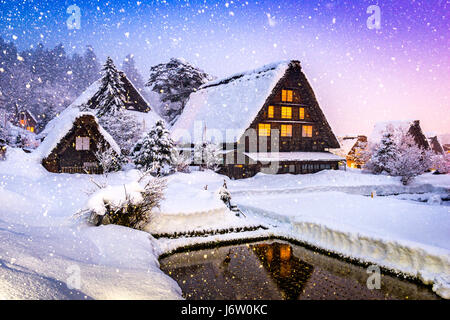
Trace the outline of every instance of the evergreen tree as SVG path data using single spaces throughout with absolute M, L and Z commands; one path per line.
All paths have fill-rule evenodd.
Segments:
M 94 82 L 99 79 L 101 74 L 100 71 L 101 67 L 96 55 L 92 47 L 91 46 L 87 46 L 86 50 L 83 57 L 83 74 L 82 78 L 86 88 Z
M 395 131 L 392 126 L 388 126 L 383 134 L 382 138 L 379 144 L 375 146 L 372 152 L 369 162 L 365 165 L 365 169 L 367 169 L 375 174 L 379 174 L 384 172 L 389 174 L 391 170 L 390 164 L 396 157 L 397 152 L 395 138 L 396 140 Z
M 160 120 L 155 125 L 149 133 L 135 145 L 132 154 L 132 158 L 138 169 L 147 171 L 150 170 L 155 170 L 156 174 L 160 175 L 164 166 L 171 166 L 175 160 L 175 147 L 169 132 L 165 127 L 164 121 Z
M 146 85 L 159 99 L 150 99 L 158 109 L 159 114 L 170 124 L 173 124 L 182 112 L 188 99 L 190 94 L 199 88 L 203 84 L 212 79 L 212 77 L 203 71 L 179 59 L 172 58 L 168 63 L 164 63 L 151 67 L 149 79 Z
M 102 73 L 101 86 L 99 90 L 90 101 L 90 107 L 96 108 L 96 113 L 99 118 L 107 114 L 110 115 L 115 115 L 116 112 L 125 108 L 126 94 L 126 90 L 124 84 L 121 79 L 121 75 L 115 66 L 112 59 L 108 57 L 104 66 L 103 65 Z

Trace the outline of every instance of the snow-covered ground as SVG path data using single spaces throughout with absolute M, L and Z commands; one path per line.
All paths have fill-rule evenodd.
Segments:
M 148 230 L 152 233 L 177 232 L 220 229 L 260 224 L 272 227 L 268 230 L 259 229 L 255 231 L 195 238 L 155 239 L 148 233 L 113 225 L 94 227 L 73 219 L 72 215 L 86 206 L 88 199 L 87 191 L 96 189 L 91 179 L 117 186 L 134 182 L 139 175 L 136 170 L 114 173 L 107 177 L 48 173 L 40 166 L 37 157 L 10 148 L 7 161 L 0 162 L 0 298 L 109 299 L 135 298 L 140 299 L 181 299 L 181 291 L 177 284 L 160 270 L 157 258 L 160 254 L 186 245 L 204 242 L 266 236 L 281 236 L 290 237 L 350 257 L 377 264 L 418 277 L 426 283 L 433 283 L 435 292 L 446 298 L 450 298 L 450 229 L 449 206 L 436 201 L 418 202 L 418 197 L 444 197 L 450 190 L 450 175 L 438 175 L 426 174 L 416 179 L 411 186 L 405 187 L 395 178 L 362 174 L 359 170 L 341 171 L 328 171 L 306 175 L 258 175 L 249 179 L 232 181 L 210 171 L 171 175 L 167 180 L 168 186 L 160 209 L 155 210 L 153 221 Z M 238 218 L 231 213 L 218 198 L 218 191 L 225 180 L 233 197 L 232 202 L 241 205 L 248 218 Z M 77 279 L 79 270 L 80 290 L 68 289 L 67 285 Z M 369 196 L 374 190 L 377 194 L 373 199 Z

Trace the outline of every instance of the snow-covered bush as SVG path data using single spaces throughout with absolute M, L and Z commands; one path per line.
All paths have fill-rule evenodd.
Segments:
M 190 173 L 190 170 L 191 158 L 189 155 L 187 156 L 182 153 L 177 153 L 175 160 L 173 165 L 176 172 L 189 173 Z
M 219 196 L 222 201 L 230 208 L 231 204 L 230 205 L 231 198 L 231 194 L 227 188 L 227 185 L 225 180 L 223 185 L 219 190 Z
M 401 176 L 401 180 L 404 185 L 408 184 L 413 178 L 425 172 L 430 169 L 432 165 L 431 158 L 432 154 L 431 151 L 420 148 L 409 133 L 399 135 L 399 140 L 396 145 L 397 154 L 390 164 L 390 174 L 394 176 Z
M 113 172 L 118 171 L 122 168 L 122 165 L 125 161 L 124 157 L 120 155 L 117 155 L 115 151 L 111 148 L 106 149 L 108 150 L 100 150 L 95 153 L 95 155 L 100 164 L 101 168 L 103 169 L 103 173 L 107 176 L 109 172 Z
M 133 161 L 138 169 L 145 171 L 153 170 L 158 175 L 164 172 L 164 167 L 173 165 L 176 158 L 176 152 L 174 143 L 170 136 L 169 132 L 165 127 L 164 121 L 159 120 L 145 137 L 137 142 L 133 149 L 131 156 Z
M 217 145 L 210 142 L 200 143 L 195 145 L 194 150 L 194 163 L 199 165 L 201 171 L 203 168 L 212 170 L 217 171 L 222 163 L 222 154 L 220 153 L 220 149 Z
M 105 187 L 92 194 L 87 203 L 87 209 L 82 212 L 89 214 L 89 221 L 95 225 L 106 224 L 115 224 L 137 229 L 141 229 L 150 222 L 153 208 L 158 207 L 163 197 L 166 186 L 166 180 L 158 178 L 150 178 L 145 184 L 140 180 L 126 185 L 110 186 Z
M 446 153 L 442 155 L 435 155 L 433 158 L 433 164 L 432 166 L 435 171 L 436 174 L 446 174 L 450 173 L 450 153 Z
M 432 166 L 432 154 L 430 150 L 425 150 L 418 146 L 413 137 L 407 132 L 399 131 L 395 131 L 392 126 L 388 126 L 379 144 L 373 147 L 370 159 L 364 168 L 375 174 L 387 174 L 393 176 L 400 176 L 401 180 L 404 185 L 408 184 L 413 178 L 429 170 Z

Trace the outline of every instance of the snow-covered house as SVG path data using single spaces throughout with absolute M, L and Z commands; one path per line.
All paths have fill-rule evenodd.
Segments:
M 429 134 L 427 135 L 429 144 L 431 149 L 435 154 L 440 155 L 444 154 L 444 150 L 436 134 Z
M 340 149 L 335 149 L 329 150 L 333 153 L 339 156 L 346 158 L 346 162 L 348 167 L 353 168 L 360 168 L 364 165 L 364 161 L 362 155 L 362 154 L 367 148 L 367 137 L 363 135 L 354 135 L 350 136 L 337 137 L 340 145 Z
M 35 151 L 41 160 L 42 165 L 50 172 L 59 173 L 102 173 L 103 169 L 96 155 L 96 151 L 104 151 L 112 148 L 114 154 L 119 156 L 121 152 L 119 147 L 110 134 L 105 131 L 99 124 L 95 115 L 89 112 L 81 112 L 75 108 L 67 109 L 57 118 L 52 121 L 52 129 L 41 144 Z
M 339 144 L 318 103 L 311 87 L 302 71 L 299 61 L 293 60 L 269 64 L 257 69 L 207 83 L 191 94 L 184 111 L 172 128 L 173 139 L 184 149 L 192 149 L 197 143 L 212 142 L 221 147 L 224 162 L 221 167 L 221 172 L 233 178 L 249 177 L 261 171 L 269 173 L 309 173 L 327 169 L 338 169 L 338 163 L 344 159 L 329 152 L 328 148 L 339 148 Z
M 421 128 L 419 120 L 397 120 L 399 121 L 394 121 L 380 122 L 375 125 L 371 135 L 369 138 L 369 143 L 373 145 L 380 142 L 384 132 L 390 127 L 395 131 L 399 131 L 405 133 L 409 133 L 414 139 L 417 145 L 423 149 L 427 150 L 431 149 L 429 143 Z
M 35 116 L 28 110 L 22 110 L 24 111 L 20 111 L 17 120 L 17 126 L 30 132 L 35 133 L 37 128 L 38 122 Z

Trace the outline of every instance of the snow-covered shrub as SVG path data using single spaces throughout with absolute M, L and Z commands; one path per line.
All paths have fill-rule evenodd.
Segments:
M 103 169 L 103 173 L 107 176 L 109 172 L 113 172 L 118 171 L 122 168 L 122 165 L 125 161 L 124 157 L 120 155 L 117 155 L 115 151 L 111 148 L 106 149 L 108 150 L 100 150 L 95 153 L 95 155 L 100 164 L 101 168 Z
M 231 203 L 230 205 L 231 198 L 231 194 L 227 188 L 227 187 L 225 180 L 223 185 L 219 190 L 219 196 L 222 201 L 229 207 L 230 207 Z
M 413 137 L 407 132 L 399 131 L 395 131 L 392 126 L 388 126 L 379 144 L 375 145 L 372 149 L 371 157 L 364 169 L 376 174 L 387 174 L 393 176 L 400 176 L 401 180 L 404 185 L 408 184 L 413 178 L 425 172 L 431 168 L 432 164 L 432 154 L 430 150 L 425 150 L 418 146 Z
M 442 155 L 435 155 L 433 158 L 433 164 L 432 166 L 435 171 L 436 174 L 446 174 L 450 173 L 450 153 L 446 153 Z
M 154 126 L 148 134 L 142 139 L 137 142 L 133 149 L 131 156 L 133 161 L 138 169 L 145 171 L 153 170 L 158 175 L 162 174 L 165 166 L 172 166 L 175 162 L 176 156 L 176 152 L 174 143 L 170 136 L 169 131 L 165 128 L 164 121 L 160 120 Z
M 413 178 L 425 172 L 430 169 L 432 165 L 431 158 L 432 154 L 431 151 L 420 148 L 416 143 L 411 135 L 409 133 L 400 135 L 396 148 L 398 153 L 390 164 L 390 174 L 394 176 L 401 176 L 401 180 L 404 185 L 408 184 Z
M 102 127 L 112 136 L 119 146 L 123 154 L 128 155 L 135 144 L 139 138 L 141 134 L 141 127 L 134 117 L 128 111 L 124 109 L 120 109 L 113 114 L 106 114 L 99 118 L 99 122 Z
M 175 160 L 173 165 L 176 172 L 189 173 L 190 173 L 191 156 L 187 156 L 181 153 L 177 153 Z
M 210 142 L 200 143 L 195 145 L 194 150 L 194 163 L 199 165 L 201 171 L 203 168 L 212 170 L 217 171 L 222 163 L 222 154 L 220 153 L 220 149 L 217 145 Z
M 87 209 L 83 211 L 89 215 L 89 221 L 95 225 L 106 224 L 115 224 L 137 229 L 141 229 L 150 222 L 153 208 L 158 207 L 163 197 L 166 186 L 166 180 L 159 178 L 151 178 L 146 183 L 142 183 L 142 180 L 123 185 L 105 187 L 92 194 L 87 203 Z

